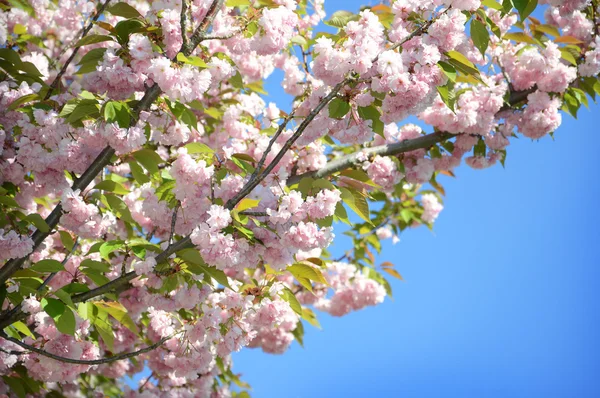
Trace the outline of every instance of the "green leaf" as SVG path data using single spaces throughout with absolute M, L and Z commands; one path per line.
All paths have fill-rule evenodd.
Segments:
M 247 198 L 243 198 L 236 206 L 235 209 L 239 212 L 241 212 L 252 208 L 257 207 L 260 202 L 260 200 Z
M 371 120 L 372 122 L 371 127 L 374 132 L 379 135 L 383 137 L 384 124 L 381 120 L 381 115 L 379 111 L 375 106 L 372 105 L 367 107 L 358 107 L 357 110 L 360 117 L 364 120 Z
M 456 70 L 453 66 L 448 63 L 443 61 L 438 61 L 438 65 L 442 71 L 448 78 L 450 81 L 455 82 L 456 80 L 457 74 Z
M 329 110 L 329 116 L 333 118 L 341 118 L 345 116 L 349 112 L 350 108 L 349 103 L 339 98 L 334 98 L 329 104 L 328 108 Z
M 449 109 L 455 112 L 456 97 L 454 89 L 454 84 L 450 79 L 445 86 L 437 86 L 436 88 L 442 100 L 446 105 Z
M 116 217 L 122 220 L 130 223 L 135 225 L 135 220 L 133 219 L 128 206 L 122 199 L 114 195 L 110 194 L 106 194 L 104 197 L 106 201 L 105 205 L 111 210 Z
M 20 9 L 26 12 L 29 16 L 34 17 L 35 17 L 35 11 L 33 7 L 31 5 L 29 1 L 25 0 L 7 0 L 7 1 L 12 7 Z
M 63 245 L 67 250 L 72 251 L 75 243 L 72 237 L 69 232 L 65 231 L 59 231 L 60 238 Z
M 96 119 L 99 115 L 99 106 L 96 101 L 82 100 L 76 106 L 73 110 L 68 116 L 66 120 L 70 123 L 76 123 L 82 119 L 86 118 L 91 119 Z
M 321 272 L 321 271 L 313 267 L 313 266 L 302 263 L 296 263 L 285 268 L 295 277 L 305 278 L 323 284 L 328 285 L 327 281 Z
M 186 57 L 183 53 L 178 53 L 176 57 L 177 61 L 195 66 L 201 68 L 208 68 L 208 65 L 200 58 L 196 56 L 191 55 Z
M 506 33 L 503 37 L 503 39 L 508 40 L 512 40 L 517 42 L 533 44 L 537 44 L 536 40 L 534 39 L 530 36 L 523 32 L 513 32 L 511 33 Z
M 135 8 L 128 4 L 123 2 L 115 4 L 107 9 L 108 12 L 116 16 L 127 18 L 142 18 L 142 16 Z
M 39 214 L 35 213 L 33 214 L 28 215 L 26 219 L 32 224 L 40 231 L 45 233 L 49 232 L 50 229 L 48 225 L 43 218 Z
M 96 35 L 89 35 L 84 37 L 77 42 L 74 47 L 79 47 L 91 44 L 94 44 L 107 41 L 114 41 L 113 37 L 106 35 L 100 35 L 94 34 Z
M 340 187 L 342 201 L 347 205 L 358 215 L 364 220 L 370 224 L 372 224 L 370 220 L 369 206 L 364 196 L 359 192 L 352 188 Z
M 531 25 L 531 26 L 535 31 L 544 33 L 551 36 L 556 37 L 560 37 L 560 33 L 556 27 L 552 25 L 546 24 L 542 24 L 538 25 Z
M 118 38 L 119 42 L 125 45 L 128 41 L 131 34 L 143 31 L 144 24 L 140 19 L 131 18 L 118 22 L 116 26 L 114 27 L 116 35 Z
M 127 309 L 120 303 L 114 302 L 97 301 L 92 303 L 99 309 L 106 312 L 128 329 L 137 335 L 139 334 L 139 330 L 137 326 L 130 317 L 127 313 Z
M 76 324 L 76 320 L 72 310 L 67 307 L 64 312 L 56 319 L 55 318 L 55 323 L 58 330 L 62 333 L 67 334 L 72 336 L 75 334 Z
M 131 121 L 130 108 L 126 103 L 117 101 L 110 101 L 105 104 L 104 109 L 104 118 L 107 123 L 117 123 L 119 127 L 124 128 L 129 127 Z
M 302 316 L 302 307 L 300 303 L 297 299 L 293 292 L 288 288 L 284 287 L 285 288 L 281 291 L 281 295 L 282 299 L 289 303 L 291 308 L 299 315 Z
M 154 151 L 150 149 L 142 149 L 132 154 L 134 157 L 150 174 L 158 173 L 159 170 L 158 165 L 164 162 L 160 156 Z
M 30 269 L 37 272 L 48 273 L 64 271 L 64 266 L 59 261 L 51 259 L 47 259 L 45 260 L 41 260 L 28 269 Z
M 474 155 L 476 156 L 485 157 L 486 155 L 486 148 L 485 141 L 481 138 L 480 137 L 477 143 L 474 147 Z
M 538 4 L 537 0 L 512 0 L 512 3 L 519 13 L 522 22 L 534 11 Z
M 483 5 L 493 9 L 496 10 L 501 10 L 503 9 L 502 5 L 493 0 L 483 0 L 482 3 Z
M 101 60 L 102 60 L 107 49 L 105 48 L 97 48 L 89 51 L 82 57 L 78 64 L 80 67 L 76 73 L 77 74 L 82 74 L 96 71 L 97 66 Z
M 150 181 L 150 179 L 145 173 L 145 172 L 139 164 L 135 161 L 130 161 L 129 164 L 131 171 L 131 173 L 136 182 L 137 182 L 141 185 L 142 185 Z
M 125 246 L 124 242 L 121 240 L 112 240 L 114 241 L 109 241 L 104 243 L 100 246 L 99 250 L 101 257 L 108 261 L 110 260 L 109 255 L 116 251 L 120 250 L 121 249 Z
M 0 196 L 0 204 L 11 207 L 21 208 L 21 206 L 16 202 L 14 198 L 7 196 Z
M 66 307 L 60 300 L 52 298 L 43 298 L 40 302 L 43 309 L 48 315 L 56 321 L 57 318 L 64 313 Z
M 93 319 L 93 323 L 100 336 L 108 348 L 112 351 L 114 350 L 114 334 L 112 326 L 108 320 L 108 313 L 103 311 L 99 311 L 97 307 L 94 306 L 96 314 Z M 87 304 L 92 305 L 92 302 Z
M 257 80 L 257 81 L 250 83 L 246 84 L 246 88 L 250 90 L 259 94 L 268 95 L 268 92 L 264 90 L 263 85 L 263 80 Z
M 227 0 L 226 2 L 226 6 L 229 7 L 250 6 L 250 1 L 248 0 Z
M 243 89 L 244 87 L 243 80 L 242 76 L 239 71 L 236 71 L 235 75 L 234 75 L 229 79 L 229 83 L 235 88 L 239 89 Z
M 478 77 L 479 75 L 479 71 L 472 62 L 467 59 L 464 55 L 456 51 L 453 50 L 446 53 L 449 58 L 448 62 L 458 70 L 462 73 L 466 75 L 472 75 Z
M 296 327 L 292 332 L 295 338 L 302 347 L 303 347 L 304 329 L 303 325 L 301 321 L 298 321 Z
M 117 182 L 110 180 L 104 180 L 94 186 L 94 189 L 102 190 L 106 191 L 113 192 L 120 195 L 125 195 L 129 193 L 129 190 L 128 190 L 121 184 Z
M 185 249 L 177 252 L 177 256 L 186 262 L 189 271 L 197 275 L 202 274 L 210 277 L 222 285 L 230 289 L 232 289 L 225 273 L 224 272 L 206 264 L 197 249 Z
M 321 329 L 320 323 L 319 323 L 315 314 L 313 311 L 307 308 L 303 308 L 302 313 L 302 318 L 315 327 Z
M 74 308 L 74 303 L 72 302 L 71 295 L 63 289 L 60 289 L 53 293 L 59 299 L 68 306 Z
M 101 272 L 107 272 L 111 269 L 111 265 L 101 261 L 97 261 L 89 259 L 86 259 L 81 262 L 80 267 L 83 267 L 92 269 Z
M 570 63 L 575 66 L 577 66 L 577 61 L 573 54 L 567 49 L 565 48 L 560 48 L 561 56 L 564 59 Z
M 10 325 L 13 327 L 24 335 L 32 338 L 35 339 L 35 337 L 31 331 L 29 329 L 26 324 L 20 321 L 18 321 Z
M 490 41 L 489 34 L 486 25 L 477 19 L 473 19 L 471 23 L 471 28 L 470 32 L 471 34 L 471 38 L 474 44 L 479 50 L 484 57 Z
M 27 392 L 25 389 L 24 385 L 20 379 L 15 377 L 2 376 L 2 378 L 6 384 L 10 387 L 10 392 L 13 392 L 19 398 L 25 398 L 27 394 Z
M 35 101 L 39 99 L 39 95 L 35 93 L 31 94 L 28 94 L 21 97 L 14 101 L 9 105 L 7 109 L 10 110 L 14 110 L 18 108 L 25 103 Z
M 192 154 L 203 153 L 213 154 L 214 150 L 208 146 L 202 143 L 197 142 L 193 142 L 185 145 L 184 148 L 187 150 L 188 154 Z

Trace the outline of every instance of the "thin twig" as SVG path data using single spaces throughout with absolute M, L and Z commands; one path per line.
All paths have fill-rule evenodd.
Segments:
M 171 227 L 169 239 L 168 244 L 171 245 L 173 241 L 174 233 L 177 220 L 177 215 L 181 202 L 177 200 L 177 203 L 174 209 L 171 222 Z
M 49 99 L 52 95 L 52 93 L 59 83 L 66 71 L 68 67 L 75 57 L 81 47 L 77 46 L 79 47 L 75 47 L 72 53 L 63 66 L 53 81 L 50 85 L 44 99 L 45 100 Z M 90 22 L 83 30 L 80 39 L 86 36 L 100 16 L 104 11 L 107 6 L 111 0 L 106 0 L 100 7 Z
M 74 242 L 72 249 L 65 256 L 61 264 L 64 267 L 69 259 L 76 249 L 78 245 L 79 239 L 79 237 L 77 237 Z M 40 291 L 53 279 L 57 272 L 54 272 L 50 274 L 38 288 L 37 291 Z
M 275 142 L 280 135 L 283 131 L 289 122 L 293 117 L 297 109 L 294 109 L 284 120 L 280 125 L 271 139 L 261 158 L 257 164 L 255 169 L 251 176 L 250 176 L 249 180 L 255 179 L 261 170 L 272 147 Z
M 143 384 L 142 383 L 138 389 L 138 393 L 141 393 L 146 385 L 151 379 L 154 375 L 154 373 L 153 371 L 145 381 Z

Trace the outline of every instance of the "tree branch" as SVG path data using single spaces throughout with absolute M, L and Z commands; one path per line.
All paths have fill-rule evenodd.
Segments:
M 252 191 L 275 167 L 294 143 L 300 136 L 306 128 L 323 108 L 331 101 L 344 86 L 352 80 L 351 78 L 345 78 L 334 87 L 305 118 L 290 138 L 286 142 L 278 153 L 268 166 L 261 172 L 253 178 L 251 178 L 237 194 L 227 202 L 225 206 L 227 209 L 232 210 L 238 202 Z
M 60 82 L 68 67 L 75 57 L 79 51 L 80 47 L 75 47 L 72 53 L 57 75 L 53 81 L 50 85 L 48 90 L 44 98 L 45 101 L 51 97 L 54 90 Z M 93 26 L 94 22 L 96 22 L 107 6 L 111 0 L 106 0 L 100 7 L 90 22 L 83 30 L 80 39 L 86 36 Z
M 20 340 L 4 335 L 0 335 L 0 337 L 13 343 L 27 350 L 58 361 L 67 363 L 85 365 L 100 365 L 130 358 L 149 352 L 161 346 L 165 342 L 174 336 L 174 335 L 162 338 L 157 342 L 144 348 L 131 352 L 95 360 L 78 360 L 56 355 L 22 342 Z M 26 352 L 16 351 L 10 351 L 11 354 L 16 355 L 22 355 Z
M 187 0 L 182 0 L 180 23 L 182 42 L 182 48 L 186 48 L 188 47 L 187 26 L 187 11 L 188 7 Z
M 190 38 L 188 46 L 184 49 L 187 55 L 191 54 L 198 45 L 204 38 L 206 35 L 208 27 L 212 25 L 212 23 L 218 12 L 223 6 L 225 0 L 213 0 L 213 1 L 203 20 L 200 23 Z
M 272 146 L 277 139 L 278 138 L 294 115 L 296 110 L 294 109 L 284 120 L 282 124 L 278 128 L 273 136 L 270 140 L 268 145 L 263 154 L 261 158 L 257 164 L 255 169 L 251 176 L 250 176 L 249 180 L 254 180 L 260 172 L 265 162 L 267 157 L 271 150 Z
M 299 182 L 303 178 L 308 177 L 317 179 L 322 178 L 360 163 L 358 158 L 363 154 L 369 157 L 378 155 L 383 156 L 388 156 L 428 147 L 453 137 L 455 135 L 445 132 L 437 132 L 409 140 L 363 149 L 359 152 L 353 153 L 333 160 L 327 163 L 323 168 L 291 177 L 287 182 L 289 186 Z

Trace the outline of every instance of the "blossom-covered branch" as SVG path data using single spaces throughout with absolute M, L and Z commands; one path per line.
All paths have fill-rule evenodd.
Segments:
M 579 108 L 600 93 L 600 47 L 598 2 L 555 1 L 547 6 L 543 21 L 530 17 L 537 1 L 393 1 L 363 8 L 359 13 L 340 11 L 326 17 L 322 1 L 168 0 L 93 3 L 75 0 L 0 3 L 0 261 L 0 327 L 6 338 L 0 340 L 0 374 L 7 385 L 23 385 L 27 395 L 50 394 L 67 389 L 81 395 L 113 394 L 121 377 L 139 372 L 143 363 L 152 373 L 141 388 L 127 390 L 124 395 L 230 397 L 229 385 L 244 386 L 232 370 L 231 353 L 250 347 L 281 354 L 295 341 L 304 344 L 304 327 L 318 325 L 317 312 L 340 316 L 380 303 L 392 293 L 388 278 L 402 278 L 393 263 L 377 261 L 385 238 L 398 243 L 400 235 L 420 226 L 433 227 L 443 208 L 443 176 L 457 176 L 461 163 L 480 170 L 504 162 L 514 136 L 538 140 L 555 133 L 566 113 L 575 116 Z M 275 104 L 262 83 L 278 69 L 283 90 L 293 98 L 292 104 Z M 337 260 L 327 252 L 342 222 L 352 246 Z M 404 122 L 414 116 L 431 129 Z M 318 33 L 321 22 L 333 28 Z

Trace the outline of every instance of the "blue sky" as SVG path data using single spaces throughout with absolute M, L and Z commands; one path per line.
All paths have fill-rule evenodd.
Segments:
M 393 281 L 394 300 L 341 318 L 319 314 L 323 331 L 306 326 L 305 349 L 296 344 L 283 356 L 267 355 L 258 350 L 246 349 L 234 356 L 235 369 L 253 387 L 252 396 L 258 398 L 283 397 L 381 397 L 600 397 L 600 342 L 597 338 L 600 328 L 600 257 L 598 253 L 600 212 L 598 205 L 599 188 L 593 173 L 600 169 L 600 157 L 594 143 L 598 137 L 598 105 L 592 105 L 591 110 L 581 109 L 578 121 L 563 114 L 563 124 L 552 139 L 548 136 L 537 142 L 524 138 L 513 140 L 509 148 L 505 168 L 498 166 L 480 172 L 463 166 L 456 170 L 457 178 L 440 177 L 446 189 L 445 207 L 432 232 L 424 228 L 407 231 L 396 246 L 386 243 L 378 262 L 392 261 L 406 281 Z M 328 1 L 326 7 L 329 15 L 337 9 L 358 10 L 359 1 Z M 336 255 L 347 249 L 349 244 L 340 234 L 331 251 Z M 278 99 L 281 91 L 275 84 L 268 84 L 266 89 Z

